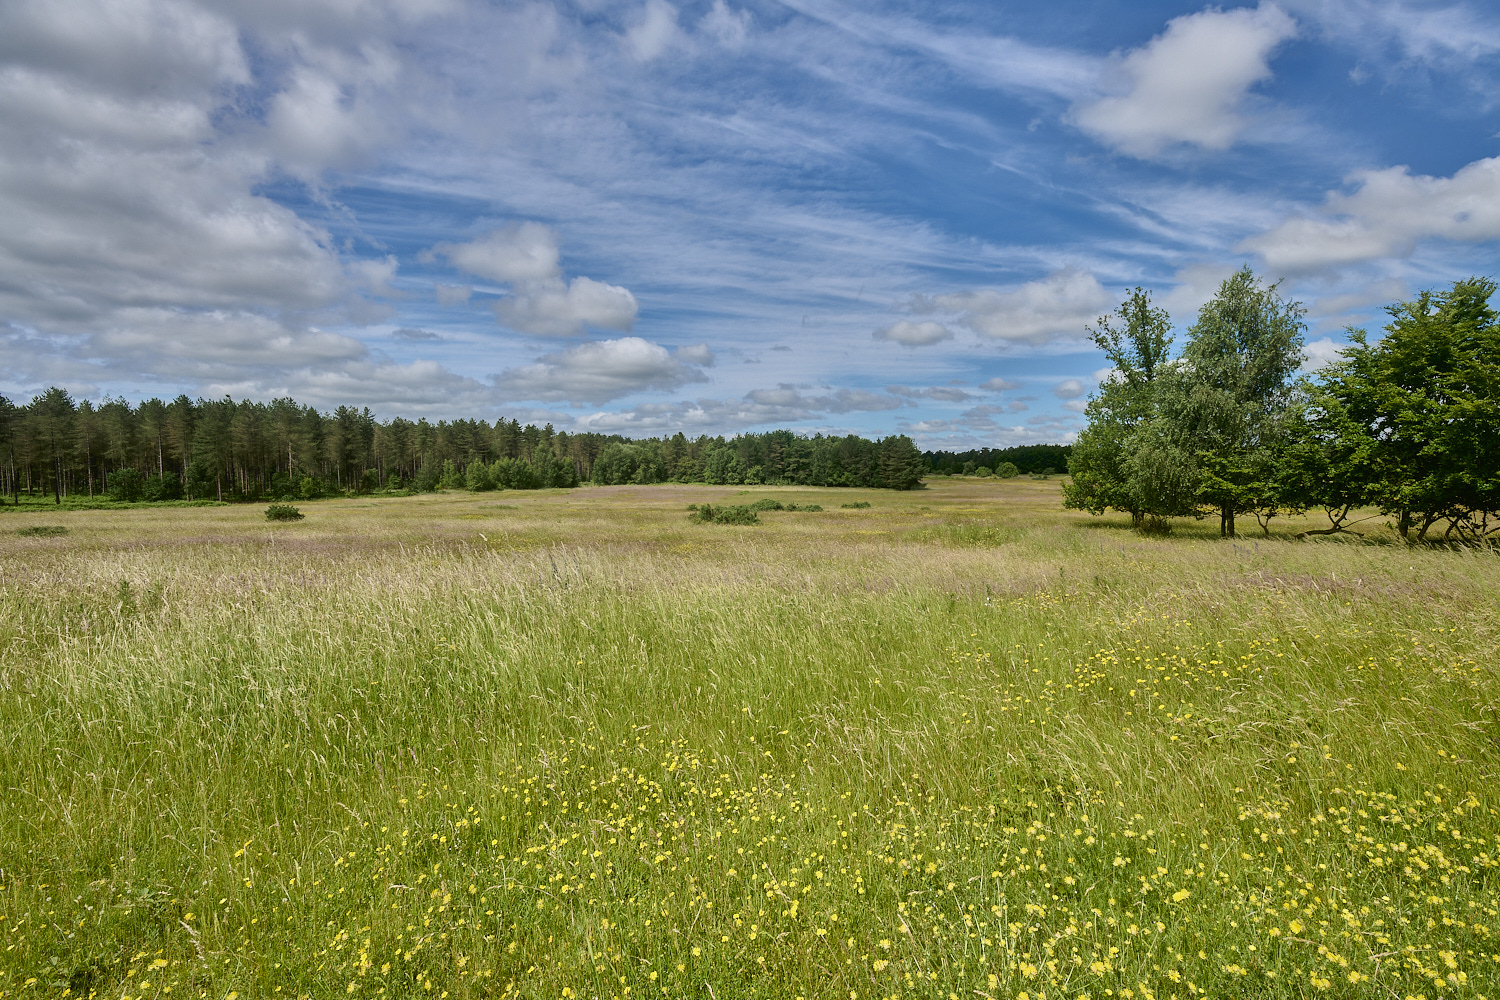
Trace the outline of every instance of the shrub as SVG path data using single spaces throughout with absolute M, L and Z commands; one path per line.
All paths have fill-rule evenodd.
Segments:
M 109 473 L 106 494 L 110 499 L 122 502 L 136 502 L 141 500 L 144 491 L 145 479 L 137 469 L 126 467 Z
M 799 509 L 804 512 L 820 512 L 824 509 L 819 504 L 808 504 L 799 508 L 793 507 L 788 509 Z
M 716 507 L 710 504 L 702 504 L 696 512 L 690 515 L 690 519 L 702 523 L 746 525 L 759 523 L 758 513 L 752 506 L 742 505 Z
M 853 502 L 841 504 L 841 508 L 848 509 L 867 509 L 873 505 L 867 501 L 856 501 Z
M 176 500 L 182 499 L 183 493 L 181 481 L 174 473 L 165 475 L 153 475 L 147 478 L 144 484 L 142 496 L 146 500 L 156 502 Z
M 296 507 L 289 504 L 272 504 L 267 508 L 265 516 L 270 521 L 294 521 L 303 519 L 304 515 Z
M 34 525 L 15 530 L 15 534 L 24 537 L 54 537 L 68 534 L 69 529 L 63 526 L 49 525 Z
M 1019 469 L 1013 462 L 1005 461 L 1000 463 L 995 467 L 994 474 L 1000 478 L 1013 478 L 1019 475 Z
M 751 509 L 758 511 L 779 511 L 789 509 L 795 509 L 795 507 L 788 508 L 779 501 L 769 498 L 762 498 L 749 505 Z

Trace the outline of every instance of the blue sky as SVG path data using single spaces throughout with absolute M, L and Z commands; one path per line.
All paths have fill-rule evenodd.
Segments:
M 502 416 L 637 436 L 772 428 L 911 435 L 925 448 L 1070 441 L 1103 365 L 1084 327 L 1142 284 L 1184 330 L 1224 276 L 1246 262 L 1308 306 L 1309 368 L 1332 357 L 1349 324 L 1379 328 L 1382 305 L 1470 274 L 1496 274 L 1500 246 L 1500 14 L 1486 4 L 1287 0 L 1254 5 L 756 0 L 493 3 L 426 0 L 19 0 L 0 10 L 0 393 L 22 400 L 53 383 L 85 396 L 216 395 L 369 406 L 383 416 Z

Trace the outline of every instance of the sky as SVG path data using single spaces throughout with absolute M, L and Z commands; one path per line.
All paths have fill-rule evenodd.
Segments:
M 1302 0 L 1215 6 L 1148 1 L 621 0 L 11 0 L 0 6 L 0 392 L 21 403 L 53 384 L 84 398 L 206 396 L 368 407 L 381 417 L 511 419 L 636 437 L 792 428 L 805 433 L 908 434 L 927 450 L 1071 441 L 1106 364 L 1086 329 L 1139 285 L 1170 312 L 1179 342 L 1221 280 L 1245 263 L 1307 307 L 1309 371 L 1335 357 L 1350 325 L 1379 332 L 1384 305 L 1500 265 L 1500 12 L 1492 3 Z

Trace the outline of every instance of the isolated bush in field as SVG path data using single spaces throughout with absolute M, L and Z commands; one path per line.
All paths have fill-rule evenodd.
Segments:
M 290 521 L 301 520 L 305 516 L 296 507 L 289 504 L 272 504 L 267 508 L 265 516 L 270 521 Z
M 799 508 L 794 505 L 788 508 L 805 512 L 820 512 L 824 509 L 820 505 L 816 504 L 807 504 L 809 505 L 804 505 Z
M 760 523 L 756 509 L 749 505 L 716 506 L 703 503 L 689 519 L 702 523 L 746 525 Z
M 994 474 L 989 467 L 980 465 L 976 468 L 973 473 L 976 477 L 985 478 L 990 477 Z
M 994 475 L 1000 478 L 1013 478 L 1019 475 L 1019 469 L 1014 463 L 1007 461 L 998 464 L 994 470 Z
M 68 529 L 62 526 L 48 525 L 35 525 L 22 528 L 15 531 L 16 535 L 24 537 L 54 537 L 68 534 Z
M 779 501 L 769 498 L 763 498 L 753 502 L 748 506 L 757 511 L 779 511 L 789 509 Z
M 841 508 L 848 509 L 867 509 L 873 505 L 867 501 L 856 501 L 847 503 L 841 504 Z

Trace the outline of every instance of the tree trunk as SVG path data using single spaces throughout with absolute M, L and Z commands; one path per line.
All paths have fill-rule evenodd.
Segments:
M 1225 506 L 1221 508 L 1221 537 L 1236 537 L 1235 524 L 1235 514 L 1234 509 L 1230 506 Z

